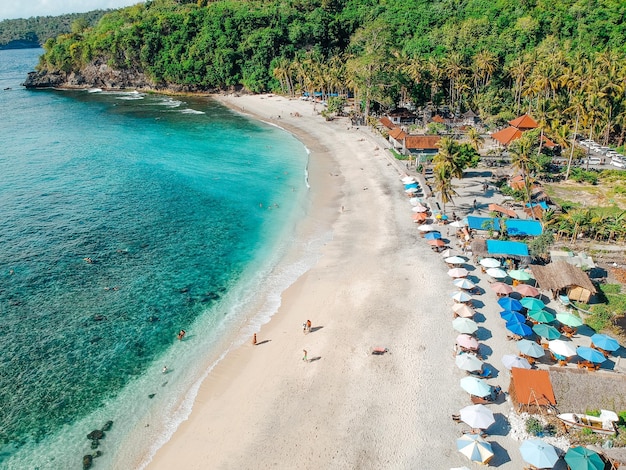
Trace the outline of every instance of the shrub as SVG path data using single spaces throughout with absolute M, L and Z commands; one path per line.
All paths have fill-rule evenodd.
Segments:
M 531 435 L 536 436 L 542 433 L 543 433 L 544 428 L 542 423 L 537 419 L 532 417 L 530 417 L 526 422 L 526 432 Z

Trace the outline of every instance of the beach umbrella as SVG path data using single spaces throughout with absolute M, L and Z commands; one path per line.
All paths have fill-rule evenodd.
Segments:
M 509 270 L 508 275 L 513 279 L 515 279 L 521 281 L 526 281 L 531 279 L 532 278 L 531 274 L 524 270 Z
M 453 251 L 449 248 L 440 253 L 440 254 L 444 259 L 449 257 L 454 256 L 454 255 Z
M 458 221 L 454 221 L 449 224 L 451 227 L 458 228 L 462 228 L 467 224 L 460 220 L 456 220 Z
M 456 356 L 455 362 L 458 367 L 463 370 L 471 372 L 476 371 L 480 371 L 482 368 L 484 363 L 474 354 L 460 354 Z
M 543 357 L 545 353 L 543 348 L 535 342 L 530 340 L 522 339 L 523 340 L 517 341 L 516 345 L 519 351 L 523 354 L 530 357 L 537 358 Z
M 417 187 L 411 187 L 407 189 L 405 189 L 405 192 L 408 194 L 414 194 L 420 191 L 419 190 Z
M 424 238 L 428 240 L 434 240 L 442 238 L 440 233 L 436 231 L 433 231 L 426 234 Z
M 476 286 L 473 282 L 466 278 L 456 278 L 458 279 L 454 279 L 453 284 L 457 287 L 463 289 L 468 289 L 466 290 L 472 289 Z
M 479 434 L 464 434 L 461 438 L 457 439 L 457 450 L 467 457 L 470 461 L 485 464 L 492 458 L 494 454 L 490 443 L 486 442 Z
M 528 316 L 534 320 L 540 323 L 549 323 L 555 320 L 555 316 L 552 314 L 542 309 L 540 310 L 532 310 L 528 312 Z
M 446 244 L 443 240 L 439 239 L 429 239 L 431 240 L 427 240 L 427 243 L 432 246 L 441 247 L 445 246 Z
M 478 349 L 479 345 L 477 339 L 473 337 L 466 334 L 461 334 L 457 336 L 456 341 L 459 346 L 469 349 Z
M 497 268 L 501 266 L 501 262 L 499 260 L 492 258 L 484 258 L 479 261 L 480 265 L 486 268 Z
M 592 344 L 601 349 L 607 351 L 612 352 L 617 350 L 620 346 L 617 340 L 607 335 L 603 334 L 597 334 L 597 333 L 591 336 L 591 340 Z
M 466 262 L 466 259 L 460 256 L 449 256 L 451 257 L 446 257 L 444 260 L 446 263 L 455 265 L 458 264 L 462 264 Z
M 416 222 L 421 222 L 425 221 L 428 217 L 429 216 L 425 213 L 424 212 L 420 213 L 416 213 L 412 215 L 412 219 Z
M 460 333 L 471 334 L 475 332 L 478 328 L 478 325 L 472 320 L 468 318 L 459 317 L 454 319 L 452 323 L 454 329 Z
M 533 331 L 527 324 L 513 320 L 506 323 L 506 328 L 514 334 L 520 336 L 530 336 Z
M 489 408 L 482 404 L 466 406 L 459 411 L 460 419 L 472 428 L 481 429 L 486 429 L 494 423 L 495 419 L 493 413 Z
M 559 322 L 565 325 L 570 327 L 575 328 L 582 326 L 583 322 L 580 318 L 568 312 L 561 312 L 556 314 L 556 318 Z
M 418 230 L 422 232 L 427 232 L 436 230 L 436 228 L 431 225 L 427 224 L 425 224 L 418 227 Z
M 448 220 L 449 217 L 445 214 L 441 214 L 441 216 L 439 218 L 444 221 Z
M 409 200 L 410 204 L 414 206 L 415 206 L 422 203 L 421 202 L 420 198 L 414 197 L 410 199 Z
M 452 306 L 453 311 L 459 316 L 465 318 L 471 318 L 474 314 L 475 313 L 473 309 L 466 304 L 462 303 L 457 303 Z
M 500 268 L 490 268 L 486 270 L 486 273 L 493 278 L 498 279 L 502 279 L 506 277 L 507 273 L 503 270 Z
M 457 291 L 456 293 L 452 294 L 451 298 L 457 302 L 468 302 L 472 300 L 472 296 L 466 292 L 464 291 Z
M 405 189 L 418 188 L 418 186 L 419 186 L 417 182 L 413 181 L 405 184 Z
M 517 311 L 521 311 L 523 307 L 521 303 L 517 300 L 509 297 L 503 297 L 497 301 L 498 303 L 503 309 L 508 310 Z
M 548 340 L 554 340 L 560 338 L 561 334 L 557 329 L 550 325 L 542 323 L 538 323 L 532 327 L 532 330 L 539 336 Z
M 456 278 L 460 278 L 465 277 L 470 273 L 464 268 L 453 268 L 449 270 L 448 270 L 447 274 L 451 277 Z
M 521 305 L 529 310 L 540 310 L 544 308 L 545 306 L 544 302 L 538 299 L 531 297 L 526 297 L 520 300 Z
M 495 282 L 490 284 L 490 288 L 495 292 L 498 294 L 503 295 L 507 295 L 513 292 L 513 288 L 509 285 L 505 283 L 501 282 Z
M 576 355 L 576 350 L 572 343 L 558 339 L 548 342 L 549 348 L 550 351 L 555 354 L 567 358 Z
M 537 438 L 533 438 L 524 441 L 520 447 L 520 452 L 524 461 L 537 468 L 553 468 L 559 458 L 555 448 L 551 445 L 546 443 L 542 440 Z
M 468 393 L 475 396 L 480 397 L 484 397 L 491 394 L 491 386 L 485 381 L 476 377 L 471 376 L 467 376 L 460 380 L 461 387 Z
M 532 367 L 527 359 L 521 357 L 513 354 L 508 354 L 503 356 L 501 360 L 504 366 L 509 370 L 513 368 L 531 369 Z
M 526 317 L 525 316 L 518 312 L 507 310 L 505 310 L 501 312 L 500 313 L 501 318 L 507 322 L 516 321 L 520 323 L 524 323 L 526 321 Z
M 582 446 L 575 446 L 568 449 L 564 457 L 565 461 L 571 470 L 604 470 L 605 464 L 599 455 L 599 454 L 594 451 Z
M 606 357 L 600 352 L 592 348 L 583 346 L 579 346 L 576 350 L 576 354 L 583 359 L 595 363 L 601 363 L 605 361 Z
M 527 284 L 520 284 L 515 287 L 515 291 L 525 297 L 535 297 L 539 294 L 539 290 L 536 288 Z
M 417 205 L 412 208 L 412 210 L 413 212 L 425 214 L 427 211 L 428 213 L 428 208 L 422 205 Z

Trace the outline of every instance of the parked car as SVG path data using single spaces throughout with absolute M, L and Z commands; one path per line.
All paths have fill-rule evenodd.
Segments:
M 626 168 L 626 164 L 623 159 L 613 157 L 611 160 L 609 164 L 616 167 L 622 169 Z
M 591 157 L 587 160 L 583 160 L 583 164 L 595 165 L 599 165 L 602 164 L 602 160 L 599 158 L 595 157 Z

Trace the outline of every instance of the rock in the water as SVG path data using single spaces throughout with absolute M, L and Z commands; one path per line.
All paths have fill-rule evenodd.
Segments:
M 147 396 L 151 399 L 157 394 L 153 393 L 151 394 L 150 394 Z
M 97 439 L 93 439 L 91 442 L 91 447 L 92 449 L 96 449 L 99 445 L 99 440 Z
M 104 431 L 105 432 L 110 430 L 112 426 L 113 422 L 113 421 L 110 420 L 106 422 L 102 429 L 102 431 Z
M 98 439 L 102 439 L 104 436 L 104 432 L 100 430 L 93 430 L 92 432 L 87 435 L 87 438 L 91 440 Z
M 89 454 L 88 454 L 83 457 L 83 470 L 91 469 L 93 461 L 93 456 Z
M 99 457 L 103 455 L 102 451 L 98 450 L 93 454 L 94 459 L 95 458 Z

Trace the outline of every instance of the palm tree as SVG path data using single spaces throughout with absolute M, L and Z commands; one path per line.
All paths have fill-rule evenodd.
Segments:
M 480 133 L 477 129 L 473 127 L 468 127 L 466 135 L 467 139 L 475 150 L 479 152 L 481 147 L 484 142 L 484 139 Z
M 521 137 L 513 142 L 509 147 L 509 151 L 511 156 L 511 162 L 514 168 L 520 171 L 525 183 L 525 190 L 529 207 L 531 203 L 530 182 L 530 172 L 538 167 L 538 165 L 533 155 L 534 148 L 537 138 L 537 131 L 528 131 L 523 133 Z M 534 213 L 531 209 L 532 218 L 534 219 Z
M 439 149 L 438 153 L 433 158 L 433 163 L 436 171 L 445 169 L 452 179 L 452 177 L 462 178 L 464 168 L 461 161 L 459 159 L 459 150 L 458 143 L 450 137 L 442 137 L 438 143 Z
M 439 192 L 441 200 L 443 204 L 443 211 L 445 214 L 446 208 L 446 204 L 453 201 L 453 197 L 458 195 L 454 189 L 452 182 L 453 177 L 450 171 L 450 168 L 445 165 L 435 166 L 434 177 L 434 188 L 436 192 Z

